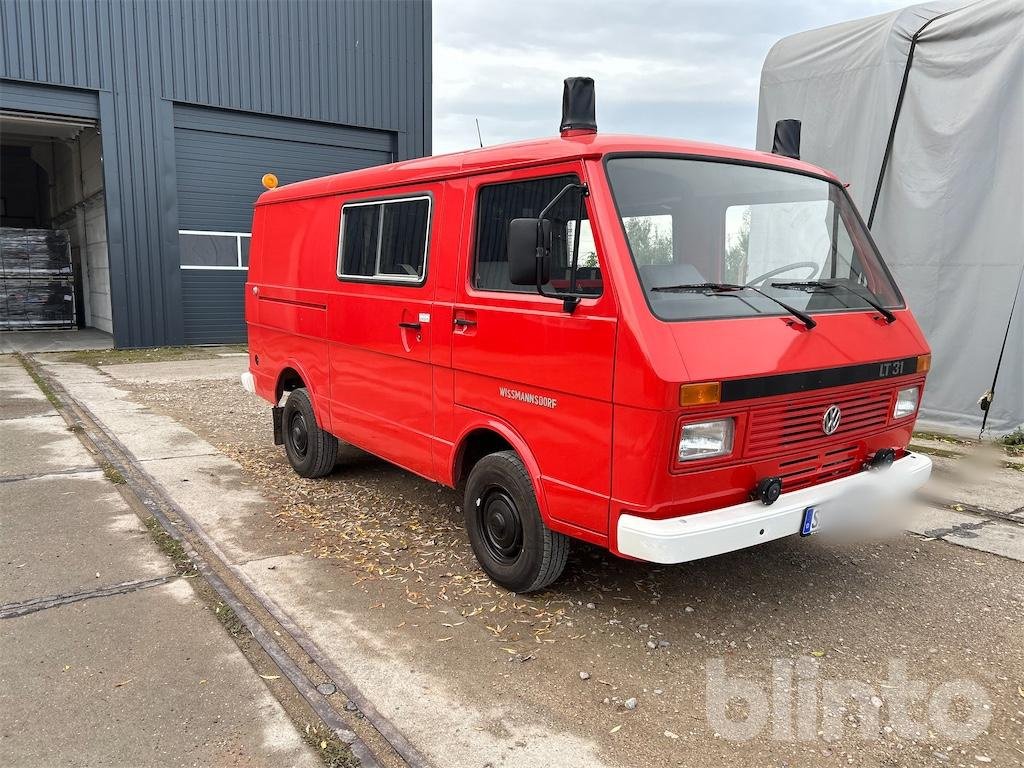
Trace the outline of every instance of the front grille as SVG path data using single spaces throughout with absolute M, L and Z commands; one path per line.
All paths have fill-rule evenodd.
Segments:
M 876 388 L 843 395 L 817 395 L 753 409 L 750 415 L 745 455 L 752 458 L 784 453 L 795 454 L 830 444 L 842 444 L 848 439 L 880 429 L 886 425 L 891 401 L 890 387 Z M 843 414 L 838 428 L 832 435 L 825 435 L 822 426 L 823 413 L 832 405 L 838 406 Z
M 862 462 L 858 456 L 858 445 L 848 445 L 780 462 L 779 467 L 784 493 L 853 474 L 859 470 Z

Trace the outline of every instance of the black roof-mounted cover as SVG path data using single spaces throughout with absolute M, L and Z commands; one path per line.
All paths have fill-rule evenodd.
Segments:
M 560 132 L 571 130 L 593 132 L 597 131 L 595 104 L 594 80 L 589 77 L 570 77 L 565 79 L 564 84 L 561 125 Z
M 772 149 L 772 153 L 800 160 L 801 125 L 801 121 L 797 119 L 783 119 L 776 122 Z

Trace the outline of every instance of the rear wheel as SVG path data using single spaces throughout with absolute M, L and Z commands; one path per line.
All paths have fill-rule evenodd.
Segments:
M 308 478 L 318 478 L 326 476 L 333 470 L 337 459 L 338 440 L 318 426 L 306 388 L 299 388 L 292 391 L 286 400 L 282 417 L 285 447 L 289 462 L 298 475 Z
M 494 582 L 514 592 L 523 593 L 542 589 L 557 580 L 564 570 L 568 556 L 569 538 L 548 528 L 543 522 L 529 476 L 519 456 L 513 451 L 504 451 L 485 456 L 472 468 L 467 480 L 464 503 L 466 525 L 473 551 L 483 569 Z

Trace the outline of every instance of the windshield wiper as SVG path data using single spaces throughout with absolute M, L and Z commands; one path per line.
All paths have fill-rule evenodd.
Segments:
M 710 294 L 720 292 L 724 292 L 742 290 L 747 286 L 722 283 L 705 282 L 705 283 L 682 284 L 666 286 L 656 286 L 651 288 L 652 291 L 675 292 L 702 292 Z
M 685 284 L 666 286 L 655 286 L 649 290 L 658 292 L 703 293 L 707 295 L 730 295 L 736 292 L 747 290 L 753 291 L 775 303 L 800 320 L 808 330 L 813 329 L 817 324 L 815 320 L 805 313 L 793 307 L 753 286 L 722 283 L 706 283 Z
M 815 281 L 796 281 L 774 282 L 770 284 L 774 288 L 805 290 L 832 290 L 838 288 L 845 289 L 862 300 L 884 316 L 887 325 L 895 322 L 897 318 L 893 313 L 879 302 L 877 295 L 869 291 L 867 296 L 859 290 L 855 290 L 850 284 L 844 281 Z

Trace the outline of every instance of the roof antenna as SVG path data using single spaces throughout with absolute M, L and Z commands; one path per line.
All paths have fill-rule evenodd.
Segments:
M 478 116 L 475 120 L 478 137 L 478 140 L 480 148 L 484 147 L 482 140 L 480 126 L 479 120 Z

